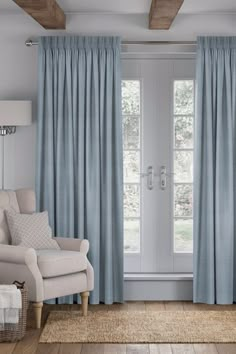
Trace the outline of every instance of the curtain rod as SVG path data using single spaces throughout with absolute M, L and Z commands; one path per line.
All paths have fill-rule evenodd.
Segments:
M 123 40 L 122 45 L 196 45 L 196 42 L 194 41 L 124 41 Z M 35 46 L 39 44 L 38 41 L 35 41 L 30 39 L 25 41 L 25 45 L 28 47 L 30 47 Z

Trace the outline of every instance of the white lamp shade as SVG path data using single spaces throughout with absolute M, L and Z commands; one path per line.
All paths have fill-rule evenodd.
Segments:
M 0 126 L 21 126 L 30 125 L 32 121 L 32 101 L 26 101 L 4 100 L 0 100 Z

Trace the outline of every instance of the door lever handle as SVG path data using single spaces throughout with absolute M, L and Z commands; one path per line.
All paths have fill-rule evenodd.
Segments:
M 145 173 L 140 173 L 141 177 L 147 177 L 147 187 L 150 191 L 151 190 L 154 188 L 154 179 L 155 175 L 153 166 L 148 166 L 147 168 L 147 172 Z
M 165 166 L 161 166 L 160 171 L 160 188 L 163 190 L 167 189 L 166 188 L 166 179 L 167 175 L 166 168 Z
M 152 190 L 154 186 L 154 171 L 153 166 L 148 166 L 147 171 L 147 188 L 150 190 Z
M 155 173 L 154 170 L 153 166 L 148 166 L 147 168 L 147 172 L 145 173 L 140 173 L 141 177 L 147 177 L 147 189 L 149 190 L 153 190 L 154 188 L 154 177 L 158 177 L 160 181 L 160 188 L 161 190 L 165 190 L 167 186 L 167 177 L 172 177 L 176 174 L 171 172 L 167 174 L 167 170 L 165 166 L 162 166 L 161 165 L 159 174 Z

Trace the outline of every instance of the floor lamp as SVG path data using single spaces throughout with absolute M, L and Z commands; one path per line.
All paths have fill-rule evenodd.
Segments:
M 4 189 L 4 176 L 5 178 L 4 171 L 5 166 L 4 143 L 4 139 L 6 135 L 10 135 L 16 133 L 16 126 L 26 126 L 31 124 L 32 120 L 32 101 L 2 100 L 0 100 L 0 134 L 2 141 L 2 189 Z

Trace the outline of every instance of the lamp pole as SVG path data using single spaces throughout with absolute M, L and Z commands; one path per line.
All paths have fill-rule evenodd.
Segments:
M 4 173 L 5 166 L 4 159 L 4 153 L 5 155 L 4 148 L 5 147 L 4 144 L 5 146 L 4 137 L 6 135 L 2 135 L 2 190 L 4 190 L 4 176 L 5 178 Z
M 2 138 L 2 159 L 1 163 L 2 173 L 2 184 L 1 189 L 4 190 L 5 186 L 5 136 L 7 135 L 14 134 L 16 131 L 16 127 L 14 126 L 0 126 L 0 135 Z
M 5 183 L 5 137 L 8 133 L 7 127 L 2 127 L 1 125 L 0 130 L 0 135 L 2 139 L 2 159 L 1 163 L 2 173 L 2 184 L 1 189 L 4 190 L 5 185 L 4 181 Z
M 2 163 L 1 161 L 2 167 L 2 188 L 0 189 L 4 190 L 5 186 L 5 136 L 7 135 L 14 134 L 16 131 L 16 127 L 14 126 L 0 126 L 0 135 L 2 138 Z

